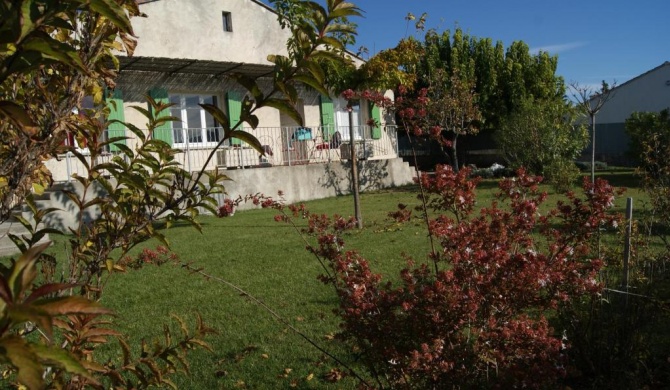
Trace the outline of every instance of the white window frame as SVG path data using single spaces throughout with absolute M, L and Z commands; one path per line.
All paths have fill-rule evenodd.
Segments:
M 199 107 L 200 123 L 193 124 L 188 123 L 188 109 L 191 108 L 186 106 L 187 97 L 197 97 L 200 104 L 206 103 L 206 99 L 211 99 L 212 104 L 216 104 L 219 100 L 218 96 L 210 94 L 198 93 L 181 93 L 177 92 L 169 94 L 169 99 L 171 103 L 175 103 L 174 100 L 179 99 L 179 104 L 171 107 L 171 115 L 180 118 L 181 126 L 178 128 L 172 127 L 173 135 L 173 146 L 179 148 L 202 148 L 213 147 L 217 145 L 220 139 L 212 141 L 208 141 L 208 131 L 217 129 L 220 138 L 224 132 L 220 125 L 213 120 L 214 127 L 206 127 L 208 114 L 203 108 Z M 200 130 L 199 137 L 201 141 L 190 141 L 190 135 L 192 130 Z M 174 133 L 181 129 L 181 137 L 177 138 Z M 178 110 L 178 115 L 174 112 Z
M 350 138 L 349 127 L 349 114 L 347 106 L 347 100 L 341 97 L 333 99 L 333 104 L 336 129 L 340 132 L 343 142 L 349 142 Z M 360 102 L 353 106 L 353 116 L 354 140 L 359 141 L 364 139 L 365 132 L 363 127 L 364 121 L 364 117 L 361 108 L 363 106 Z

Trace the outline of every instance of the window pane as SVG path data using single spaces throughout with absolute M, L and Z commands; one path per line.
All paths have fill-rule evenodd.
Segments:
M 186 121 L 188 129 L 189 128 L 201 128 L 203 127 L 201 121 L 201 110 L 199 109 L 188 108 L 185 110 L 187 116 Z
M 181 95 L 170 95 L 169 98 L 170 103 L 172 103 L 176 105 L 172 107 L 173 109 L 178 108 L 176 109 L 180 108 L 181 104 Z
M 210 114 L 205 112 L 205 124 L 207 128 L 211 128 L 216 127 L 216 124 L 214 119 Z
M 200 96 L 185 96 L 185 108 L 190 109 L 190 108 L 194 108 L 201 109 L 198 105 L 199 102 L 200 104 Z

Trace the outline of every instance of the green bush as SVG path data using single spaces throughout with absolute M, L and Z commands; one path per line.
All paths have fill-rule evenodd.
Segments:
M 562 193 L 569 191 L 573 186 L 580 173 L 580 171 L 574 163 L 564 160 L 555 160 L 545 168 L 545 179 L 557 192 Z

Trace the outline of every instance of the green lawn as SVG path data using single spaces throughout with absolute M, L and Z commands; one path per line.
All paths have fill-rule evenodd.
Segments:
M 180 388 L 191 389 L 245 388 L 253 389 L 302 388 L 352 388 L 354 382 L 346 379 L 333 385 L 321 379 L 335 364 L 264 310 L 224 284 L 166 264 L 160 267 L 148 266 L 140 270 L 114 275 L 106 288 L 102 303 L 116 311 L 115 321 L 136 345 L 141 339 L 150 340 L 162 336 L 162 324 L 175 322 L 169 317 L 174 314 L 190 319 L 199 312 L 207 324 L 219 331 L 208 339 L 215 352 L 195 351 L 190 355 L 191 376 L 176 378 Z M 355 356 L 330 336 L 339 330 L 332 309 L 337 305 L 332 289 L 316 279 L 322 271 L 317 261 L 306 251 L 304 242 L 292 227 L 274 221 L 275 210 L 252 210 L 238 213 L 229 218 L 202 217 L 203 230 L 202 234 L 189 227 L 175 227 L 166 232 L 173 250 L 182 260 L 191 261 L 207 273 L 232 283 L 265 302 L 290 323 L 326 349 L 350 364 Z M 393 277 L 405 264 L 405 254 L 423 261 L 429 249 L 425 229 L 418 219 L 401 226 L 389 221 L 386 216 L 398 203 L 417 204 L 414 187 L 362 194 L 362 210 L 365 229 L 349 233 L 346 238 L 347 249 L 357 249 L 370 261 L 374 270 Z M 353 214 L 353 201 L 350 195 L 307 203 L 311 212 L 347 215 Z M 617 211 L 624 211 L 625 197 L 644 198 L 630 173 L 609 173 L 615 184 L 633 186 L 616 205 Z M 495 181 L 485 181 L 480 186 L 480 205 L 487 205 L 496 187 Z M 59 237 L 53 251 L 57 253 L 65 239 Z M 110 348 L 106 347 L 102 352 L 109 357 Z M 146 247 L 154 248 L 158 243 L 147 243 Z

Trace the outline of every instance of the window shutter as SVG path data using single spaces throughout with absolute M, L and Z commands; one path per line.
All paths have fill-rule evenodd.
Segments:
M 381 117 L 380 108 L 373 103 L 369 101 L 370 117 L 378 125 L 372 126 L 372 130 L 371 134 L 373 139 L 379 139 L 382 137 L 381 124 Z
M 172 124 L 168 121 L 162 124 L 154 129 L 153 138 L 156 139 L 166 141 L 171 147 L 173 144 Z M 167 90 L 162 88 L 155 88 L 149 91 L 149 95 L 158 103 L 169 104 L 169 99 Z M 166 116 L 170 116 L 169 110 L 165 110 L 159 115 L 162 117 Z
M 322 133 L 325 140 L 329 140 L 331 136 L 335 131 L 334 110 L 334 106 L 332 100 L 328 96 L 322 95 L 320 97 L 320 107 L 321 119 Z
M 117 120 L 122 122 L 125 121 L 123 102 L 121 90 L 116 90 L 114 91 L 110 91 L 106 99 L 106 103 L 110 110 L 108 121 Z M 126 129 L 124 124 L 120 123 L 110 123 L 107 129 L 108 138 L 121 137 L 126 137 Z M 123 140 L 115 141 L 109 145 L 110 151 L 115 152 L 119 150 L 116 144 L 126 144 L 125 139 Z
M 241 98 L 239 93 L 234 91 L 227 92 L 227 104 L 229 120 L 231 128 L 237 124 L 240 120 L 241 114 Z M 231 138 L 231 145 L 241 145 L 241 140 L 235 138 Z

